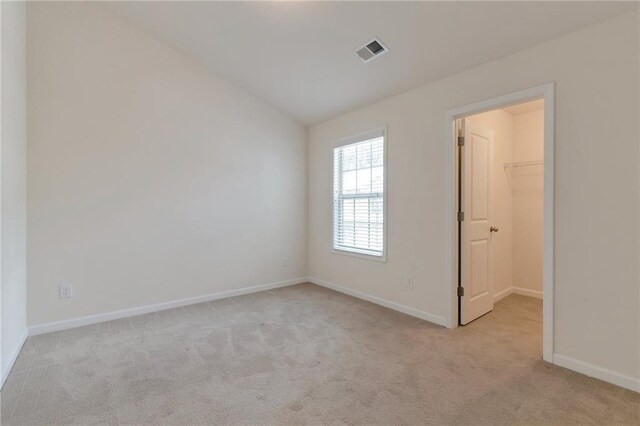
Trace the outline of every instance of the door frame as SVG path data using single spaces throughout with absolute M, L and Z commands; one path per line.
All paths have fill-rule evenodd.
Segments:
M 458 187 L 457 164 L 457 130 L 455 124 L 456 120 L 468 117 L 479 113 L 540 99 L 544 99 L 544 144 L 543 247 L 543 360 L 552 363 L 554 322 L 554 191 L 555 113 L 555 82 L 545 84 L 474 103 L 446 111 L 447 152 L 446 197 L 446 226 L 448 238 L 446 238 L 446 293 L 450 300 L 447 327 L 453 329 L 458 327 L 458 298 L 457 294 L 458 246 L 458 231 L 457 222 L 458 200 L 457 193 Z

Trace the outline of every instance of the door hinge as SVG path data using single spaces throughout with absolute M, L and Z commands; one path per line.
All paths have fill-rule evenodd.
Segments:
M 465 140 L 464 136 L 458 136 L 458 146 L 460 147 L 464 146 L 465 142 Z
M 459 211 L 457 214 L 457 220 L 460 222 L 464 221 L 464 213 L 463 211 Z
M 458 286 L 457 289 L 457 294 L 459 297 L 463 297 L 464 295 L 464 288 L 460 286 Z

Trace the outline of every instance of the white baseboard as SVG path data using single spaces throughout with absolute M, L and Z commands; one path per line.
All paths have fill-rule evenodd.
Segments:
M 541 299 L 543 299 L 543 295 L 542 291 L 533 290 L 524 288 L 516 287 L 509 287 L 493 295 L 494 303 L 512 294 L 516 294 Z
M 512 287 L 513 293 L 513 294 L 517 294 L 525 296 L 532 297 L 540 299 L 543 299 L 543 293 L 542 291 L 527 289 L 526 288 Z
M 579 373 L 605 381 L 622 387 L 636 392 L 640 392 L 640 378 L 635 378 L 610 370 L 587 363 L 564 355 L 554 354 L 553 357 L 553 364 L 575 371 Z
M 35 325 L 28 327 L 28 332 L 30 336 L 69 329 L 128 317 L 171 309 L 206 302 L 279 288 L 307 282 L 307 277 L 302 277 L 278 282 L 225 291 L 194 297 L 181 299 L 150 305 L 103 313 L 65 320 Z
M 3 386 L 28 336 L 63 330 L 154 312 L 241 295 L 253 293 L 309 282 L 419 318 L 446 327 L 448 322 L 442 317 L 345 287 L 314 277 L 302 277 L 273 283 L 226 291 L 139 307 L 31 326 L 24 332 L 7 365 L 2 371 L 0 388 Z M 553 354 L 553 364 L 623 387 L 640 393 L 640 379 L 628 376 L 562 355 Z M 520 294 L 533 297 L 542 298 L 542 292 L 514 287 L 510 287 L 493 296 L 496 301 L 511 294 Z
M 23 333 L 19 340 L 17 345 L 8 361 L 7 365 L 2 371 L 0 379 L 0 390 L 1 390 L 15 363 L 22 348 L 25 343 L 28 336 L 28 330 L 26 327 Z
M 371 295 L 314 277 L 308 277 L 308 282 L 340 292 L 356 298 L 368 301 L 385 307 L 394 310 L 440 325 L 446 327 L 448 323 L 445 318 L 438 316 L 413 308 Z
M 512 288 L 513 290 L 513 287 L 509 287 L 493 295 L 494 303 L 499 301 L 512 294 L 513 293 Z
M 571 358 L 561 355 L 553 354 L 553 364 L 623 387 L 640 393 L 640 380 L 632 377 L 628 376 Z M 314 284 L 324 287 L 364 300 L 413 316 L 441 325 L 446 327 L 447 323 L 444 318 L 437 316 L 412 308 L 355 290 L 350 289 L 324 280 L 313 277 L 308 277 L 308 281 Z M 510 287 L 493 296 L 503 298 L 511 294 L 519 294 L 532 297 L 542 298 L 542 292 L 515 287 Z

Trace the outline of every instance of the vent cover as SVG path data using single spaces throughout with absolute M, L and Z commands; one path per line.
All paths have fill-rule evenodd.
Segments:
M 378 38 L 374 38 L 368 42 L 363 46 L 356 51 L 356 53 L 361 60 L 366 63 L 384 54 L 389 50 Z

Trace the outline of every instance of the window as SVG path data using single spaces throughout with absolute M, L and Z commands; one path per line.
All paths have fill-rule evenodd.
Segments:
M 334 149 L 334 186 L 333 249 L 377 257 L 384 261 L 385 251 L 385 201 L 384 197 L 385 177 L 384 132 L 380 130 L 358 138 L 353 138 L 338 144 Z

